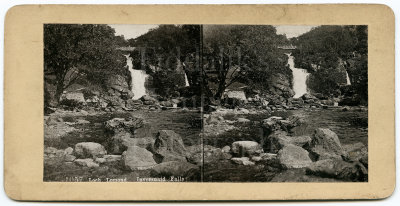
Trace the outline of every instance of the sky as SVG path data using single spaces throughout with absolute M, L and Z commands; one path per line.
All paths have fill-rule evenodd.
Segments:
M 110 26 L 114 28 L 116 32 L 116 35 L 124 35 L 125 39 L 135 38 L 143 34 L 144 34 L 151 29 L 156 27 L 159 25 L 153 25 L 147 24 L 149 25 L 137 24 L 111 24 Z M 278 34 L 286 34 L 286 37 L 289 38 L 296 37 L 310 30 L 316 26 L 304 25 L 277 25 L 279 26 L 275 26 Z
M 108 25 L 115 29 L 116 33 L 116 35 L 124 35 L 125 39 L 128 39 L 135 38 L 143 34 L 144 34 L 151 29 L 156 27 L 159 25 L 154 25 L 146 24 L 148 25 L 138 24 L 112 24 Z
M 286 34 L 287 39 L 288 38 L 297 37 L 304 33 L 305 33 L 309 31 L 314 27 L 316 27 L 317 26 L 303 25 L 278 25 L 280 26 L 275 26 L 277 30 L 277 34 Z

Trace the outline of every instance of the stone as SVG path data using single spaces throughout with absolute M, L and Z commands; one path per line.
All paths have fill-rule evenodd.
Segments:
M 312 155 L 315 160 L 320 160 L 333 158 L 336 159 L 342 159 L 342 156 L 347 156 L 346 153 L 342 147 L 338 137 L 334 132 L 329 129 L 319 128 L 317 129 L 316 129 L 312 137 L 312 139 L 310 145 L 308 149 Z
M 61 99 L 61 101 L 73 101 L 77 103 L 86 103 L 84 96 L 84 94 L 80 92 L 70 92 L 62 94 Z
M 176 133 L 172 130 L 161 130 L 156 134 L 156 139 L 154 143 L 154 154 L 155 152 L 157 158 L 159 159 L 158 162 L 168 161 L 172 161 L 176 156 L 175 160 L 181 160 L 185 159 L 186 154 L 186 150 L 182 139 L 180 135 Z
M 138 129 L 142 127 L 145 123 L 143 119 L 141 118 L 133 117 L 129 117 L 131 118 L 114 118 L 105 122 L 105 129 L 108 131 L 116 133 L 121 132 L 125 132 L 123 131 L 129 132 L 132 134 L 134 134 L 136 129 Z
M 250 159 L 254 162 L 258 162 L 262 160 L 262 157 L 260 156 L 254 156 Z
M 307 167 L 307 174 L 310 174 L 325 177 L 330 177 L 344 180 L 349 181 L 368 181 L 368 172 L 366 168 L 362 164 L 358 162 L 352 163 L 346 162 L 342 160 L 332 159 L 323 159 L 325 160 L 320 160 L 311 164 Z
M 225 153 L 219 148 L 214 147 L 209 145 L 204 145 L 204 151 L 201 145 L 194 145 L 192 146 L 187 147 L 187 153 L 186 158 L 188 162 L 199 165 L 203 165 L 203 154 L 204 156 L 204 163 L 208 163 L 229 159 L 232 157 L 229 153 Z
M 222 152 L 229 153 L 231 149 L 230 146 L 226 145 L 228 146 L 224 146 L 222 149 Z
M 122 159 L 124 166 L 128 169 L 132 171 L 139 170 L 144 170 L 149 169 L 153 167 L 157 164 L 153 158 L 153 154 L 147 150 L 136 146 L 132 146 L 127 149 L 122 155 Z
M 344 150 L 345 150 L 347 154 L 346 158 L 350 161 L 358 161 L 363 158 L 363 157 L 368 156 L 368 150 L 366 146 L 363 143 L 359 142 L 357 143 L 344 145 L 342 146 Z
M 248 123 L 251 121 L 249 119 L 243 118 L 238 118 L 237 121 L 239 123 Z
M 255 165 L 255 163 L 250 161 L 248 157 L 241 157 L 239 158 L 232 158 L 231 161 L 237 164 L 242 165 Z
M 78 119 L 76 122 L 76 124 L 88 124 L 91 122 L 83 119 Z
M 244 91 L 226 91 L 224 94 L 224 98 L 232 99 L 236 99 L 241 101 L 245 101 L 247 102 L 246 96 Z
M 290 144 L 302 147 L 307 144 L 311 143 L 311 137 L 307 136 L 288 136 L 286 132 L 278 131 L 276 131 L 268 137 L 266 142 L 265 143 L 264 150 L 265 148 L 269 151 L 267 152 L 276 153 L 285 146 Z
M 107 151 L 111 154 L 121 154 L 125 151 L 126 151 L 129 146 L 137 146 L 143 148 L 148 149 L 152 148 L 155 141 L 154 139 L 150 137 L 142 138 L 132 138 L 132 134 L 125 132 L 121 132 L 116 134 L 107 141 L 106 145 Z
M 283 120 L 283 118 L 281 117 L 273 116 L 263 120 L 262 123 L 262 127 L 265 134 L 268 135 L 275 131 L 280 130 L 281 128 L 281 120 Z
M 317 98 L 312 95 L 308 93 L 305 94 L 300 97 L 304 100 L 313 99 Z
M 66 162 L 72 162 L 77 158 L 75 156 L 68 154 L 66 154 L 64 160 Z
M 151 172 L 153 176 L 175 176 L 186 177 L 189 172 L 193 171 L 193 170 L 198 172 L 199 168 L 199 167 L 193 164 L 186 162 L 174 161 L 170 161 L 168 162 L 164 162 L 159 164 L 155 166 L 151 169 Z
M 106 162 L 110 163 L 108 162 L 114 162 L 121 161 L 122 157 L 121 155 L 104 155 L 103 157 L 106 161 Z
M 309 166 L 312 162 L 307 151 L 302 148 L 301 147 L 289 144 L 282 148 L 278 153 L 277 158 L 280 164 L 285 168 L 291 169 L 292 168 L 301 168 Z
M 95 162 L 99 164 L 102 164 L 108 161 L 104 158 L 97 158 L 96 157 Z
M 77 159 L 73 162 L 76 164 L 80 166 L 86 166 L 84 167 L 94 168 L 99 167 L 99 164 L 96 163 L 92 160 L 94 159 L 88 158 L 84 159 Z
M 244 156 L 249 156 L 262 153 L 262 149 L 260 145 L 256 142 L 252 141 L 237 141 L 232 143 L 231 152 L 237 156 L 243 157 Z
M 73 154 L 73 148 L 71 147 L 66 148 L 64 151 L 66 152 L 64 153 L 70 155 Z
M 76 157 L 81 158 L 90 158 L 101 157 L 105 155 L 107 153 L 103 146 L 98 143 L 92 142 L 82 142 L 75 145 L 75 149 L 74 149 Z

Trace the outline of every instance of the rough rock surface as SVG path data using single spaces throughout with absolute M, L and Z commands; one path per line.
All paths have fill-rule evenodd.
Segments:
M 346 158 L 351 161 L 358 161 L 368 156 L 368 150 L 366 146 L 363 143 L 359 142 L 358 143 L 345 145 L 342 146 L 345 151 L 346 151 L 347 155 L 347 157 Z
M 104 147 L 98 143 L 92 142 L 82 142 L 75 145 L 75 147 L 74 152 L 77 158 L 89 158 L 102 157 L 107 153 Z
M 131 118 L 114 118 L 105 122 L 105 129 L 108 131 L 115 132 L 113 133 L 125 132 L 129 132 L 132 134 L 134 134 L 136 129 L 137 129 L 141 128 L 144 124 L 144 120 L 141 118 L 133 117 L 129 117 Z
M 334 159 L 323 159 L 325 160 L 320 160 L 311 164 L 311 165 L 307 167 L 307 173 L 324 177 L 331 177 L 344 180 L 351 181 L 368 181 L 368 172 L 366 168 L 359 162 L 351 163 L 340 160 Z
M 282 148 L 278 153 L 277 159 L 278 159 L 281 165 L 285 168 L 301 168 L 309 166 L 312 162 L 307 151 L 300 147 L 293 145 L 289 144 Z
M 295 145 L 301 147 L 311 142 L 311 138 L 308 136 L 288 136 L 286 132 L 282 132 L 278 131 L 270 135 L 267 139 L 265 147 L 268 151 L 272 153 L 276 153 L 285 146 L 290 144 Z
M 174 160 L 184 161 L 186 160 L 185 155 L 186 157 L 186 149 L 183 143 L 183 141 L 180 135 L 171 130 L 160 130 L 156 136 L 156 139 L 154 145 L 154 152 L 156 155 L 157 162 L 176 161 Z
M 244 156 L 249 156 L 262 153 L 262 149 L 260 145 L 256 142 L 252 141 L 237 141 L 232 143 L 231 152 L 237 156 L 243 157 Z
M 317 129 L 316 129 L 312 137 L 312 140 L 310 144 L 309 150 L 316 160 L 331 159 L 331 158 L 336 159 L 342 159 L 342 156 L 346 156 L 346 153 L 342 147 L 338 137 L 334 132 L 329 129 L 319 128 Z
M 85 166 L 90 168 L 94 168 L 99 167 L 99 164 L 96 163 L 92 160 L 94 159 L 88 158 L 84 159 L 77 159 L 73 162 L 76 164 L 81 166 Z
M 125 151 L 122 155 L 122 159 L 125 166 L 127 168 L 133 171 L 136 170 L 144 170 L 149 169 L 153 167 L 157 164 L 154 160 L 153 158 L 153 154 L 147 150 L 136 146 L 131 146 L 133 147 L 129 147 L 127 151 Z
M 204 151 L 201 146 L 202 145 L 195 145 L 187 147 L 187 153 L 186 157 L 188 161 L 194 164 L 201 165 L 203 164 L 203 154 L 204 156 L 204 163 L 207 163 L 216 162 L 216 161 L 229 159 L 233 156 L 228 153 L 224 152 L 222 149 L 218 148 L 208 145 L 204 145 Z

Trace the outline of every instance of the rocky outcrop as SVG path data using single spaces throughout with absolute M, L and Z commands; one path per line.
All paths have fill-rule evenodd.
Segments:
M 313 159 L 318 160 L 329 159 L 333 158 L 342 160 L 341 159 L 346 156 L 346 153 L 342 147 L 338 137 L 334 132 L 329 129 L 319 128 L 317 129 L 316 129 L 312 137 L 312 140 L 308 149 L 311 153 L 313 157 Z
M 346 159 L 348 159 L 350 161 L 358 161 L 362 159 L 364 159 L 368 157 L 368 150 L 366 146 L 363 143 L 359 142 L 357 143 L 344 145 L 342 146 L 344 150 L 345 150 L 347 154 Z
M 102 157 L 107 153 L 104 147 L 98 143 L 92 142 L 82 142 L 75 145 L 74 152 L 75 156 L 79 158 L 89 158 Z
M 301 168 L 309 166 L 312 162 L 307 151 L 302 148 L 301 147 L 289 144 L 281 149 L 278 153 L 277 158 L 282 167 L 285 168 L 291 169 L 292 168 Z
M 144 170 L 149 169 L 153 167 L 157 164 L 153 158 L 153 154 L 147 150 L 146 149 L 135 146 L 130 146 L 122 155 L 122 159 L 124 166 L 128 169 L 132 171 L 139 170 Z

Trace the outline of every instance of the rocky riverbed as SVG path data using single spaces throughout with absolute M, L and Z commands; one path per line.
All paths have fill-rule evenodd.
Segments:
M 364 107 L 318 106 L 311 104 L 303 104 L 298 108 L 292 109 L 277 105 L 266 108 L 255 106 L 249 103 L 234 109 L 218 106 L 213 106 L 211 111 L 202 114 L 199 109 L 172 107 L 167 108 L 156 104 L 142 105 L 139 109 L 132 111 L 112 111 L 78 110 L 70 111 L 59 109 L 45 117 L 44 181 L 206 181 L 263 182 L 267 181 L 288 182 L 302 181 L 309 182 L 354 181 L 368 181 L 368 127 L 367 116 L 368 110 Z M 201 146 L 201 137 L 205 139 Z

